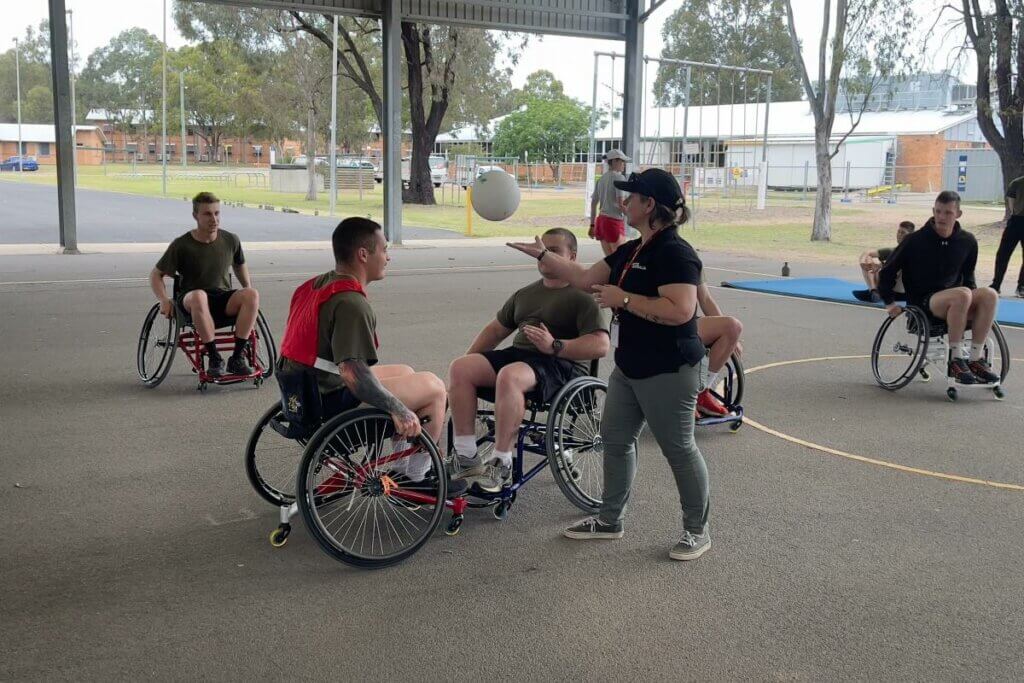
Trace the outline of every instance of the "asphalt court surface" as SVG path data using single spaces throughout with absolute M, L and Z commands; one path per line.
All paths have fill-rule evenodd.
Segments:
M 843 458 L 779 439 L 746 425 L 734 436 L 724 427 L 697 432 L 711 474 L 713 550 L 697 562 L 676 564 L 666 558 L 680 528 L 677 497 L 666 464 L 649 436 L 642 439 L 640 467 L 622 541 L 583 543 L 560 538 L 561 527 L 579 518 L 546 472 L 527 486 L 504 524 L 484 512 L 470 513 L 458 537 L 438 535 L 410 560 L 392 569 L 366 573 L 335 563 L 298 527 L 284 549 L 273 550 L 265 540 L 278 515 L 250 489 L 240 462 L 245 441 L 258 415 L 275 400 L 273 385 L 214 388 L 200 396 L 181 356 L 160 388 L 145 390 L 134 375 L 138 329 L 152 297 L 143 281 L 155 254 L 72 257 L 0 257 L 0 341 L 2 345 L 0 505 L 9 533 L 1 558 L 0 679 L 109 678 L 441 678 L 740 679 L 1020 679 L 1023 675 L 1024 492 L 922 476 Z M 1011 370 L 1005 402 L 975 394 L 949 404 L 935 380 L 890 394 L 874 386 L 866 358 L 772 367 L 748 375 L 745 405 L 752 419 L 781 432 L 844 451 L 935 471 L 1023 484 L 1019 444 L 1024 414 L 1024 364 Z M 390 278 L 371 287 L 385 361 L 405 362 L 441 375 L 513 289 L 536 277 L 529 264 L 499 248 L 446 249 L 394 249 Z M 747 367 L 796 359 L 867 354 L 882 314 L 861 308 L 716 289 L 722 309 L 743 319 Z M 305 277 L 330 267 L 326 253 L 252 253 L 249 259 L 270 325 L 279 336 L 291 292 Z M 777 265 L 704 254 L 711 281 L 777 269 Z M 1024 333 L 1006 331 L 1014 358 L 1024 358 Z

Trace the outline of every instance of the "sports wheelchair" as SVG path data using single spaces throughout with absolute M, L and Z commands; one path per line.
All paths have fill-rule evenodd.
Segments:
M 170 369 L 176 350 L 180 348 L 189 362 L 193 373 L 198 375 L 198 391 L 205 392 L 210 384 L 233 384 L 252 380 L 256 387 L 260 387 L 265 379 L 272 376 L 276 359 L 276 345 L 262 310 L 258 314 L 256 324 L 250 336 L 247 359 L 254 372 L 248 375 L 235 375 L 227 374 L 214 378 L 205 371 L 203 345 L 197 333 L 191 317 L 179 303 L 178 292 L 181 279 L 175 275 L 172 294 L 175 315 L 165 319 L 160 313 L 159 302 L 151 307 L 143 323 L 137 347 L 137 367 L 139 376 L 145 386 L 155 387 L 162 383 Z M 234 318 L 214 319 L 217 331 L 215 339 L 219 351 L 230 353 L 234 350 Z
M 440 524 L 445 510 L 452 512 L 444 531 L 450 536 L 459 533 L 467 507 L 492 508 L 495 517 L 504 521 L 522 486 L 550 465 L 556 484 L 575 506 L 590 513 L 598 510 L 603 483 L 602 450 L 599 433 L 606 383 L 596 377 L 597 361 L 592 362 L 590 375 L 576 378 L 567 383 L 550 403 L 528 400 L 528 417 L 519 428 L 512 483 L 494 494 L 475 490 L 448 500 L 448 473 L 454 466 L 454 450 L 444 458 L 426 433 L 409 443 L 396 436 L 390 415 L 376 409 L 362 407 L 346 411 L 310 428 L 290 423 L 280 402 L 268 408 L 254 428 L 246 445 L 245 468 L 251 484 L 260 496 L 279 509 L 279 526 L 269 534 L 273 547 L 283 547 L 291 531 L 290 518 L 299 512 L 314 539 L 327 554 L 350 565 L 366 568 L 386 567 L 410 557 L 426 542 Z M 483 408 L 477 417 L 478 441 L 483 458 L 494 448 L 494 410 Z M 403 473 L 403 462 L 414 456 L 429 458 L 429 469 L 421 482 L 411 482 Z M 524 452 L 543 458 L 526 470 Z M 493 392 L 480 391 L 482 405 L 493 401 Z M 543 422 L 537 416 L 546 412 Z
M 717 386 L 710 388 L 711 394 L 724 404 L 729 411 L 728 415 L 720 416 L 702 416 L 697 418 L 695 422 L 696 426 L 710 426 L 722 424 L 728 424 L 731 433 L 736 433 L 743 424 L 744 414 L 742 403 L 745 382 L 743 365 L 739 358 L 736 354 L 732 354 L 724 366 Z
M 970 385 L 956 383 L 947 370 L 950 357 L 947 322 L 928 314 L 921 307 L 909 305 L 896 317 L 886 317 L 875 337 L 871 354 L 871 363 L 873 375 L 880 386 L 892 392 L 901 389 L 917 378 L 927 382 L 932 378 L 927 366 L 935 365 L 946 378 L 946 395 L 949 401 L 956 401 L 961 390 L 980 389 L 991 390 L 997 399 L 1002 399 L 1005 395 L 1002 385 L 1010 369 L 1010 355 L 1007 343 L 998 323 L 994 323 L 985 343 L 985 359 L 1000 378 L 997 383 Z M 970 343 L 971 329 L 966 329 L 964 339 Z

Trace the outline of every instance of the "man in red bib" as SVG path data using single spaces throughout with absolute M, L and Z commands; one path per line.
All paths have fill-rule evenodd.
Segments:
M 325 419 L 365 403 L 389 413 L 400 436 L 417 437 L 421 431 L 420 415 L 430 418 L 425 429 L 436 444 L 441 436 L 447 397 L 444 383 L 432 373 L 415 371 L 409 365 L 379 365 L 377 352 L 376 317 L 364 291 L 368 283 L 383 279 L 389 259 L 388 246 L 379 223 L 354 216 L 342 221 L 333 232 L 332 243 L 336 264 L 333 270 L 311 279 L 298 288 L 293 296 L 281 352 L 281 370 L 296 372 L 314 368 Z M 430 465 L 429 459 L 421 454 L 409 458 L 407 474 L 413 480 L 422 479 Z

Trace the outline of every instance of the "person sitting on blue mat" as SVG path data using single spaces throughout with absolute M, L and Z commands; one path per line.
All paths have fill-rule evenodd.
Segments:
M 878 273 L 882 267 L 891 256 L 895 248 L 885 247 L 864 252 L 860 256 L 859 262 L 864 280 L 869 289 L 864 290 L 853 290 L 853 296 L 857 299 L 864 302 L 880 303 L 882 299 L 878 292 Z M 897 246 L 910 234 L 915 231 L 915 223 L 906 220 L 899 223 L 896 236 Z M 898 274 L 894 292 L 901 294 L 905 292 Z
M 893 253 L 879 272 L 878 288 L 889 315 L 896 318 L 903 308 L 895 302 L 897 276 L 902 275 L 908 305 L 919 306 L 930 315 L 946 322 L 951 355 L 947 372 L 959 384 L 991 384 L 1000 380 L 984 358 L 984 344 L 994 321 L 998 304 L 998 294 L 990 287 L 977 287 L 975 277 L 978 249 L 976 238 L 961 227 L 957 219 L 962 216 L 960 197 L 956 192 L 946 190 L 938 194 L 933 207 L 933 217 L 919 230 L 906 237 Z M 962 340 L 968 323 L 972 324 L 972 342 L 968 345 Z

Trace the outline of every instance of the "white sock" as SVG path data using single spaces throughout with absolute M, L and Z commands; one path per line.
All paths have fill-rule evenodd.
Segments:
M 722 372 L 721 369 L 717 371 L 709 372 L 706 385 L 706 389 L 714 390 L 718 382 Z
M 984 358 L 985 352 L 985 343 L 983 342 L 981 343 L 972 343 L 971 346 L 970 356 L 970 360 L 979 360 Z
M 399 474 L 407 474 L 409 457 L 404 457 L 391 461 L 389 464 L 390 469 Z M 391 443 L 391 454 L 396 454 L 408 449 L 410 447 L 408 441 L 401 437 L 393 437 Z
M 473 459 L 477 457 L 477 448 L 476 437 L 473 435 L 454 435 L 453 443 L 456 453 L 460 456 L 469 459 Z
M 965 339 L 963 341 L 955 343 L 950 343 L 952 350 L 952 354 L 953 358 L 966 360 L 969 357 L 970 345 Z
M 492 453 L 491 462 L 497 461 L 500 466 L 507 467 L 512 467 L 513 458 L 512 451 L 502 451 L 494 450 Z
M 406 475 L 410 481 L 417 482 L 422 481 L 431 468 L 431 461 L 429 456 L 421 450 L 420 450 L 406 458 Z

